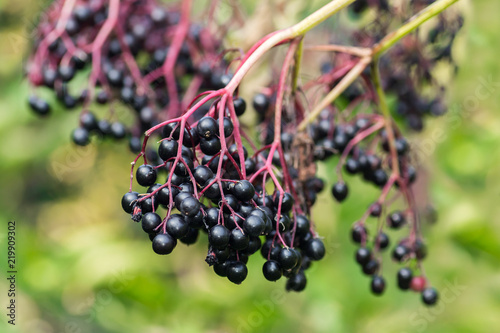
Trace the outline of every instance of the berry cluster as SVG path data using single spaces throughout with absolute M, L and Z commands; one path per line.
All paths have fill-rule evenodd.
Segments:
M 437 79 L 435 75 L 435 69 L 438 64 L 442 66 L 448 64 L 454 72 L 458 68 L 453 59 L 451 49 L 457 35 L 463 24 L 463 18 L 459 13 L 448 13 L 440 15 L 437 22 L 428 33 L 417 33 L 406 36 L 403 41 L 390 50 L 385 57 L 381 59 L 380 68 L 384 90 L 396 96 L 397 106 L 394 113 L 397 117 L 403 119 L 411 129 L 418 131 L 422 130 L 424 125 L 423 118 L 427 116 L 442 116 L 447 110 L 444 101 L 445 83 Z M 423 9 L 435 1 L 423 0 L 408 1 L 404 3 L 385 0 L 363 0 L 355 2 L 351 8 L 354 17 L 358 17 L 360 24 L 345 33 L 349 36 L 349 44 L 369 48 L 394 29 L 394 26 L 408 19 L 414 13 Z M 321 69 L 325 79 L 330 81 L 332 87 L 338 82 L 335 77 L 335 72 L 352 61 L 352 57 L 342 55 L 324 62 Z M 370 92 L 370 86 L 366 85 L 366 81 L 359 80 L 342 95 L 347 101 L 357 104 L 362 103 L 366 94 Z M 375 18 L 367 23 L 364 19 L 367 15 Z M 332 42 L 346 42 L 337 36 Z M 421 94 L 424 89 L 427 94 Z
M 78 127 L 72 132 L 72 140 L 79 145 L 88 145 L 92 134 L 119 139 L 128 137 L 131 150 L 136 153 L 140 152 L 141 137 L 144 131 L 178 113 L 202 89 L 213 89 L 222 87 L 228 78 L 225 72 L 227 64 L 221 59 L 221 40 L 200 24 L 188 21 L 177 7 L 170 8 L 154 0 L 125 1 L 107 0 L 89 1 L 79 0 L 54 3 L 43 17 L 37 31 L 37 41 L 27 67 L 27 76 L 31 84 L 36 87 L 42 86 L 51 90 L 66 109 L 78 108 L 82 110 Z M 34 112 L 42 116 L 48 115 L 52 108 L 45 99 L 33 94 L 29 99 L 29 105 Z M 134 111 L 120 118 L 113 110 L 121 104 Z M 102 109 L 104 105 L 109 110 L 99 119 L 91 109 Z M 80 76 L 87 77 L 88 84 L 82 86 Z
M 143 230 L 149 234 L 154 252 L 161 254 L 170 254 L 176 246 L 178 240 L 186 244 L 191 244 L 197 241 L 200 231 L 207 235 L 209 248 L 205 261 L 213 267 L 216 274 L 227 278 L 232 282 L 238 284 L 245 280 L 247 273 L 247 263 L 249 256 L 259 251 L 266 260 L 263 266 L 263 276 L 270 281 L 275 281 L 284 276 L 288 279 L 286 285 L 287 290 L 302 291 L 306 285 L 305 271 L 313 261 L 322 259 L 325 254 L 323 242 L 313 233 L 309 219 L 295 205 L 295 196 L 279 187 L 269 194 L 268 187 L 269 171 L 273 160 L 266 151 L 260 150 L 249 156 L 246 146 L 239 146 L 235 139 L 235 126 L 230 117 L 215 117 L 207 115 L 182 130 L 180 122 L 169 122 L 163 128 L 163 138 L 158 147 L 158 155 L 164 163 L 154 166 L 145 163 L 137 168 L 135 178 L 139 185 L 148 187 L 147 193 L 128 192 L 123 196 L 122 207 L 137 222 L 141 221 Z M 243 114 L 246 108 L 245 100 L 236 97 L 233 101 L 236 116 Z M 165 184 L 157 183 L 158 174 L 163 171 L 168 172 Z M 157 210 L 160 205 L 168 211 L 162 219 Z

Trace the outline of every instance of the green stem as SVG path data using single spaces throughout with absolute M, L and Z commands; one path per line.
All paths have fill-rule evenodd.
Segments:
M 292 76 L 292 95 L 294 95 L 297 89 L 298 85 L 298 80 L 300 72 L 302 59 L 303 57 L 303 48 L 304 40 L 305 39 L 301 38 L 296 52 L 294 62 L 295 64 Z
M 438 0 L 421 11 L 414 16 L 406 23 L 401 27 L 395 31 L 386 36 L 378 43 L 373 47 L 373 54 L 374 58 L 379 56 L 390 48 L 402 38 L 410 33 L 431 18 L 437 15 L 453 4 L 460 0 Z

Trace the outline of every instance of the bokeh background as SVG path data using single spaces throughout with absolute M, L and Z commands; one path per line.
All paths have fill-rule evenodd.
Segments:
M 500 65 L 499 57 L 500 2 L 495 0 L 474 1 L 465 7 L 466 23 L 454 52 L 461 65 L 456 78 L 450 83 L 447 98 L 450 110 L 446 116 L 428 122 L 424 132 L 410 135 L 411 141 L 418 149 L 420 160 L 419 202 L 434 207 L 438 222 L 423 224 L 430 252 L 425 264 L 427 275 L 444 296 L 439 306 L 425 309 L 417 294 L 400 292 L 394 285 L 396 264 L 387 264 L 383 269 L 390 285 L 382 298 L 369 294 L 369 279 L 361 274 L 353 259 L 354 246 L 348 239 L 349 228 L 376 196 L 375 189 L 352 178 L 350 199 L 341 206 L 333 202 L 327 190 L 320 196 L 315 211 L 317 225 L 328 249 L 327 257 L 308 272 L 308 287 L 300 294 L 284 292 L 284 281 L 269 284 L 261 275 L 262 259 L 257 255 L 249 260 L 249 276 L 240 287 L 214 275 L 204 262 L 206 244 L 202 242 L 190 247 L 180 244 L 171 256 L 155 256 L 147 238 L 120 208 L 119 200 L 128 187 L 129 163 L 133 157 L 125 145 L 106 142 L 79 149 L 69 143 L 69 134 L 77 121 L 76 113 L 64 111 L 56 102 L 54 116 L 49 119 L 39 119 L 27 109 L 28 86 L 23 79 L 23 62 L 32 41 L 30 33 L 45 2 L 33 0 L 0 1 L 0 211 L 1 277 L 6 270 L 5 245 L 6 222 L 17 220 L 18 324 L 14 329 L 6 324 L 6 278 L 0 279 L 1 309 L 0 332 L 70 333 L 93 332 L 385 332 L 417 333 L 498 332 L 500 325 Z M 304 14 L 301 1 L 289 1 L 288 12 L 267 14 L 277 26 L 285 26 Z M 331 184 L 334 180 L 332 164 L 321 167 L 321 175 Z M 257 5 L 245 0 L 248 11 L 253 11 Z M 309 4 L 316 9 L 322 1 Z

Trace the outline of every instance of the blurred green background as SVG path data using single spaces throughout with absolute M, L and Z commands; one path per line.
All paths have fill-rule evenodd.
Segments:
M 202 242 L 190 247 L 180 244 L 171 256 L 155 256 L 147 238 L 121 209 L 119 202 L 128 185 L 129 164 L 133 157 L 125 145 L 106 142 L 86 148 L 74 148 L 67 137 L 76 123 L 77 114 L 57 108 L 49 120 L 37 119 L 27 108 L 28 87 L 22 76 L 22 66 L 31 42 L 30 32 L 43 4 L 34 0 L 0 1 L 0 186 L 1 254 L 5 254 L 6 221 L 17 220 L 18 324 L 14 329 L 6 324 L 6 279 L 0 279 L 1 309 L 0 332 L 72 333 L 89 332 L 380 332 L 428 332 L 445 333 L 474 332 L 499 332 L 500 321 L 500 118 L 499 1 L 493 0 L 476 1 L 465 6 L 466 23 L 454 52 L 461 65 L 457 78 L 448 87 L 449 114 L 428 122 L 425 132 L 410 136 L 422 160 L 417 194 L 422 207 L 432 203 L 438 213 L 437 223 L 423 225 L 430 253 L 424 265 L 432 284 L 440 290 L 443 298 L 435 308 L 424 308 L 417 294 L 400 292 L 393 284 L 397 267 L 386 256 L 384 270 L 389 286 L 382 298 L 369 293 L 369 279 L 362 275 L 352 257 L 356 247 L 348 240 L 349 227 L 375 198 L 377 191 L 356 179 L 351 180 L 351 198 L 341 206 L 333 202 L 328 192 L 322 193 L 314 212 L 318 229 L 328 249 L 327 257 L 308 271 L 308 287 L 300 294 L 284 292 L 284 280 L 269 284 L 261 275 L 263 260 L 257 255 L 249 260 L 249 278 L 239 287 L 215 275 L 204 261 L 206 244 Z M 333 173 L 330 165 L 322 167 L 321 174 L 331 185 Z M 1 257 L 1 277 L 6 270 L 6 259 Z M 278 17 L 278 26 L 287 21 Z

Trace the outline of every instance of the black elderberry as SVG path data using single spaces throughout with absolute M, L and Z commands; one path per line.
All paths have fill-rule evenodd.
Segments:
M 217 225 L 219 220 L 219 211 L 217 208 L 213 207 L 205 210 L 205 214 L 203 218 L 203 221 L 209 229 Z
M 72 135 L 72 141 L 76 144 L 80 146 L 85 146 L 89 144 L 90 142 L 90 138 L 88 130 L 84 128 L 80 127 L 73 130 Z
M 91 131 L 97 129 L 97 120 L 95 116 L 92 112 L 87 111 L 87 112 L 82 113 L 80 117 L 80 125 L 88 131 Z
M 141 222 L 143 230 L 147 233 L 151 233 L 160 225 L 162 221 L 161 217 L 157 214 L 152 212 L 147 212 L 149 213 L 144 214 Z
M 206 166 L 202 165 L 196 167 L 193 171 L 193 176 L 198 184 L 201 186 L 205 186 L 207 183 L 214 175 L 210 168 Z
M 394 229 L 398 229 L 404 225 L 406 221 L 405 218 L 404 214 L 400 211 L 396 211 L 387 216 L 387 222 L 389 227 Z
M 134 202 L 138 199 L 139 195 L 137 192 L 128 192 L 123 196 L 121 201 L 122 207 L 125 212 L 130 214 L 131 213 L 133 212 L 134 204 Z
M 411 269 L 405 267 L 400 269 L 397 274 L 397 281 L 398 287 L 402 290 L 407 290 L 410 288 L 413 275 Z
M 150 198 L 142 199 L 140 202 L 141 209 L 143 213 L 152 212 L 152 211 L 157 209 L 159 204 L 158 200 L 154 200 L 154 204 L 153 202 L 153 198 L 152 197 L 148 197 Z
M 332 194 L 337 201 L 340 202 L 344 201 L 348 194 L 348 189 L 347 185 L 343 182 L 338 182 L 334 184 L 332 188 Z
M 221 225 L 216 225 L 210 229 L 209 232 L 208 236 L 209 242 L 214 248 L 221 249 L 225 248 L 229 243 L 231 234 L 229 230 L 225 227 Z
M 435 305 L 438 299 L 438 293 L 436 289 L 432 288 L 427 288 L 423 290 L 421 294 L 422 300 L 426 305 Z
M 235 99 L 234 98 L 233 102 L 236 115 L 239 116 L 243 115 L 246 110 L 246 103 L 244 99 L 240 97 Z
M 219 138 L 215 137 L 208 139 L 200 139 L 200 148 L 203 153 L 207 155 L 214 155 L 219 152 L 220 152 L 221 148 L 221 143 Z
M 286 270 L 294 268 L 297 264 L 298 262 L 298 256 L 295 250 L 294 250 L 290 248 L 283 248 L 280 252 L 279 254 L 278 261 L 281 267 Z
M 385 280 L 383 277 L 376 275 L 374 276 L 373 277 L 371 283 L 371 290 L 374 295 L 382 295 L 385 289 Z
M 109 98 L 108 94 L 104 91 L 101 91 L 97 94 L 96 99 L 97 103 L 100 104 L 105 104 L 107 103 Z
M 123 139 L 126 135 L 127 132 L 125 127 L 122 123 L 118 122 L 113 122 L 115 123 L 112 123 L 110 128 L 112 136 L 116 139 Z
M 200 138 L 208 139 L 212 138 L 218 134 L 218 124 L 216 120 L 214 118 L 206 116 L 206 117 L 201 118 L 198 123 L 196 129 L 198 134 Z M 214 155 L 212 154 L 207 154 L 210 155 Z
M 142 165 L 137 169 L 136 174 L 136 178 L 139 185 L 144 186 L 150 186 L 154 184 L 156 180 L 157 176 L 157 173 L 155 169 L 150 165 L 144 164 L 146 165 Z
M 308 218 L 303 215 L 297 215 L 295 218 L 296 227 L 295 228 L 295 232 L 296 236 L 302 236 L 308 233 L 310 229 L 310 222 Z
M 85 5 L 80 5 L 76 6 L 73 12 L 74 17 L 80 22 L 83 23 L 87 22 L 90 20 L 92 13 L 92 11 L 90 7 Z
M 173 214 L 167 219 L 166 224 L 166 229 L 169 234 L 173 237 L 177 239 L 179 239 L 183 237 L 188 233 L 189 229 L 188 223 L 187 223 L 181 215 L 177 214 Z
M 215 178 L 211 178 L 208 182 L 207 180 L 207 186 L 204 190 L 204 195 L 209 199 L 218 202 L 221 197 L 221 193 L 219 184 L 215 181 L 214 183 Z M 208 184 L 212 185 L 208 186 Z
M 318 238 L 313 238 L 306 243 L 304 249 L 305 254 L 312 260 L 316 260 L 314 261 L 320 260 L 325 256 L 326 250 L 324 244 L 322 240 Z
M 159 203 L 166 206 L 170 204 L 170 197 L 175 198 L 179 192 L 177 188 L 172 186 L 170 190 L 168 186 L 164 186 L 157 194 L 157 199 Z
M 199 235 L 199 230 L 195 228 L 189 228 L 189 230 L 187 234 L 179 240 L 184 244 L 189 245 L 195 244 L 197 240 Z
M 299 269 L 299 272 L 289 277 L 286 284 L 286 290 L 289 291 L 294 291 L 299 292 L 305 289 L 307 283 L 307 279 L 303 271 Z
M 362 266 L 362 270 L 365 275 L 372 275 L 378 271 L 379 265 L 378 261 L 374 259 L 370 259 L 366 264 Z
M 387 248 L 389 245 L 390 241 L 388 235 L 382 232 L 381 232 L 376 236 L 375 241 L 375 245 L 379 247 L 378 248 L 382 250 Z
M 98 121 L 98 128 L 99 132 L 103 135 L 107 135 L 111 133 L 111 125 L 107 120 L 103 119 L 102 119 Z
M 255 215 L 251 215 L 247 217 L 243 223 L 243 227 L 246 232 L 251 236 L 258 236 L 264 232 L 265 228 L 265 221 L 260 217 Z
M 164 233 L 160 234 L 157 234 L 154 238 L 152 242 L 153 251 L 158 254 L 163 255 L 170 254 L 173 250 L 177 244 L 177 240 L 167 233 L 163 234 Z
M 107 78 L 110 84 L 111 85 L 115 87 L 121 87 L 123 84 L 123 73 L 119 70 L 115 69 L 111 69 L 106 73 L 107 77 Z
M 248 246 L 243 252 L 249 255 L 253 254 L 259 250 L 261 248 L 262 244 L 260 237 L 252 236 L 251 237 L 250 235 L 249 240 L 250 238 Z
M 243 231 L 238 228 L 234 228 L 231 232 L 230 239 L 229 243 L 232 249 L 237 250 L 242 250 L 247 248 L 249 244 L 249 236 L 243 232 Z
M 184 215 L 189 217 L 193 217 L 197 215 L 200 211 L 200 203 L 197 199 L 192 196 L 189 196 L 182 200 L 179 206 L 179 211 Z
M 240 205 L 238 199 L 233 195 L 229 194 L 224 196 L 225 202 L 223 209 L 224 212 L 229 214 L 232 211 L 228 208 L 230 207 L 233 211 L 238 211 Z
M 61 79 L 65 82 L 72 80 L 75 74 L 75 70 L 74 67 L 70 66 L 60 66 L 58 69 L 58 74 Z
M 363 248 L 360 248 L 356 251 L 355 258 L 357 262 L 358 263 L 363 266 L 367 264 L 371 259 L 372 258 L 372 254 L 370 250 L 367 248 L 361 247 Z
M 236 284 L 240 284 L 246 279 L 248 272 L 247 266 L 242 262 L 240 261 L 235 261 L 231 263 L 230 263 L 227 268 L 227 278 L 232 282 Z
M 224 117 L 223 121 L 224 133 L 225 138 L 228 138 L 233 133 L 234 127 L 232 122 L 229 118 L 225 117 Z
M 379 217 L 382 213 L 382 205 L 380 203 L 376 202 L 377 203 L 373 203 L 370 207 L 370 215 L 374 217 Z
M 140 152 L 142 148 L 142 140 L 138 137 L 131 137 L 129 140 L 129 147 L 131 152 L 136 154 L 140 153 Z
M 179 208 L 183 200 L 189 197 L 192 197 L 191 193 L 190 193 L 183 191 L 179 191 L 179 192 L 175 197 L 174 202 L 176 207 Z
M 54 70 L 50 68 L 45 68 L 42 73 L 44 85 L 50 88 L 54 88 L 54 84 L 56 79 L 57 79 L 57 72 Z
M 356 243 L 360 243 L 364 240 L 365 240 L 367 235 L 367 231 L 365 227 L 358 224 L 357 224 L 352 228 L 351 233 L 352 240 Z
M 254 187 L 249 181 L 245 180 L 241 180 L 234 184 L 232 188 L 232 193 L 238 200 L 243 201 L 248 201 L 252 199 L 255 194 L 255 189 Z
M 350 174 L 356 174 L 359 170 L 359 165 L 358 161 L 352 158 L 348 158 L 344 166 L 345 170 Z
M 392 255 L 393 259 L 399 262 L 406 258 L 410 251 L 406 246 L 400 244 L 395 247 L 392 253 Z
M 264 263 L 263 268 L 263 274 L 265 278 L 269 281 L 276 281 L 281 278 L 282 274 L 282 270 L 279 263 L 273 260 L 269 260 Z
M 269 106 L 270 102 L 269 97 L 261 93 L 258 94 L 254 96 L 252 104 L 254 108 L 259 114 L 264 115 L 267 110 Z
M 222 261 L 224 262 L 219 262 L 213 265 L 214 272 L 219 276 L 224 277 L 228 276 L 227 275 L 228 268 L 229 264 L 227 261 Z

